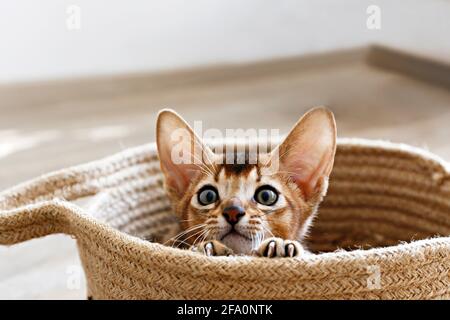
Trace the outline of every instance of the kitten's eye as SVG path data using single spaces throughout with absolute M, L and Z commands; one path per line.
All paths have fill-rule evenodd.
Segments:
M 218 194 L 217 189 L 212 186 L 207 185 L 207 186 L 202 187 L 198 193 L 198 201 L 200 204 L 205 206 L 213 203 L 217 201 L 218 199 Z
M 256 191 L 254 197 L 256 201 L 263 205 L 270 206 L 276 203 L 278 199 L 278 194 L 276 190 L 272 187 L 268 185 L 267 185 L 259 187 Z

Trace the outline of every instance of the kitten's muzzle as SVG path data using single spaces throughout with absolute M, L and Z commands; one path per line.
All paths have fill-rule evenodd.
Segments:
M 239 222 L 240 218 L 244 216 L 245 215 L 245 211 L 243 207 L 241 206 L 232 205 L 227 207 L 223 209 L 223 215 L 226 221 L 233 226 Z

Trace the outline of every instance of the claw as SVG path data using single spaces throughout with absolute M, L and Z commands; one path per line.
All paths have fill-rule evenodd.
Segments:
M 212 256 L 213 254 L 213 247 L 212 242 L 211 244 L 210 242 L 205 245 L 205 250 L 206 256 Z
M 293 244 L 289 244 L 287 245 L 288 253 L 288 257 L 293 257 L 295 252 L 295 246 Z
M 268 246 L 267 257 L 271 257 L 273 256 L 275 252 L 275 248 L 276 244 L 273 240 L 272 242 L 270 242 Z

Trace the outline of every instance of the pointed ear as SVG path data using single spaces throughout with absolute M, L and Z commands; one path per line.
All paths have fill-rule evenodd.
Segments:
M 191 182 L 200 172 L 204 164 L 202 159 L 211 161 L 213 154 L 211 150 L 206 145 L 205 147 L 192 129 L 174 110 L 165 109 L 159 112 L 157 120 L 156 131 L 157 145 L 161 168 L 165 178 L 166 187 L 171 191 L 175 192 L 177 196 L 181 198 Z
M 304 115 L 296 124 L 285 139 L 273 153 L 273 156 L 279 156 L 279 170 L 288 173 L 303 193 L 306 199 L 309 200 L 323 190 L 320 190 L 322 184 L 323 178 L 327 179 L 331 172 L 333 166 L 336 148 L 336 126 L 333 113 L 329 109 L 322 107 L 313 109 Z

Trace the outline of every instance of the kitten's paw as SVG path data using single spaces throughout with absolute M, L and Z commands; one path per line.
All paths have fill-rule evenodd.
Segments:
M 274 237 L 266 239 L 262 242 L 256 252 L 259 256 L 271 258 L 278 257 L 297 257 L 303 255 L 304 251 L 303 247 L 298 241 L 290 240 L 286 240 L 279 238 Z
M 233 251 L 229 248 L 220 242 L 216 240 L 210 240 L 212 241 L 208 241 L 202 242 L 190 248 L 191 251 L 198 252 L 207 256 L 228 256 L 233 254 Z

